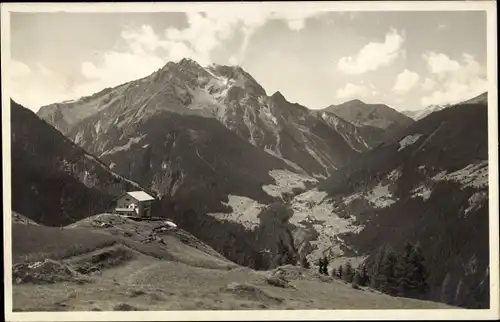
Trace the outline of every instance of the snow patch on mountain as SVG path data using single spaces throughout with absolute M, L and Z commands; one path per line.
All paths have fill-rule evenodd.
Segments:
M 207 89 L 217 98 L 225 97 L 230 88 L 234 85 L 234 81 L 226 77 L 220 76 L 216 76 L 216 75 L 212 73 L 210 74 L 214 77 L 208 81 L 207 85 Z
M 234 195 L 228 195 L 228 202 L 223 202 L 223 205 L 228 206 L 232 208 L 232 213 L 209 213 L 207 214 L 219 220 L 228 221 L 234 222 L 240 224 L 250 231 L 258 227 L 260 222 L 258 216 L 262 210 L 266 206 L 254 200 L 247 197 Z
M 400 151 L 406 147 L 413 144 L 417 142 L 418 140 L 422 135 L 423 134 L 412 134 L 414 135 L 409 135 L 404 138 L 399 142 L 400 146 L 398 149 L 398 151 Z
M 193 109 L 205 109 L 208 107 L 217 106 L 217 103 L 212 95 L 208 92 L 206 88 L 198 87 L 194 89 L 188 88 L 190 93 L 192 96 L 192 101 L 188 108 Z
M 79 131 L 75 136 L 74 142 L 77 144 L 79 144 L 83 138 L 83 131 Z
M 469 207 L 465 209 L 464 214 L 465 217 L 467 217 L 469 212 L 479 208 L 482 204 L 483 205 L 488 198 L 488 193 L 484 191 L 480 191 L 475 193 L 468 199 L 469 205 Z
M 346 205 L 350 204 L 356 200 L 363 198 L 363 194 L 361 193 L 355 193 L 353 194 L 348 196 L 344 198 L 343 199 L 343 203 Z
M 279 147 L 276 147 L 276 150 L 273 150 L 265 146 L 264 151 L 267 153 L 282 160 L 297 171 L 299 173 L 306 173 L 300 166 L 293 162 L 288 159 L 284 158 L 281 154 Z
M 356 146 L 358 145 L 364 146 L 366 149 L 370 149 L 370 147 L 363 138 L 359 135 L 357 130 L 353 124 L 348 124 L 352 127 L 351 131 L 346 129 L 346 121 L 342 121 L 345 123 L 342 123 L 341 119 L 334 115 L 330 113 L 322 112 L 321 114 L 321 118 L 335 129 L 349 145 L 353 149 L 358 152 L 364 152 Z
M 323 161 L 319 155 L 308 145 L 305 146 L 307 151 L 327 172 L 328 167 L 327 166 Z M 332 168 L 336 169 L 338 168 L 334 167 Z
M 444 105 L 442 106 L 437 105 L 431 105 L 429 106 L 419 110 L 410 110 L 402 111 L 402 113 L 415 120 L 416 121 L 421 119 L 432 113 L 439 111 L 449 106 Z
M 243 120 L 244 123 L 247 127 L 249 131 L 250 135 L 249 141 L 252 145 L 257 146 L 258 146 L 256 141 L 255 140 L 254 134 L 256 130 L 253 120 L 250 119 L 250 113 L 251 113 L 249 109 L 244 109 Z M 255 113 L 253 110 L 252 113 Z M 253 119 L 255 119 L 255 114 L 254 117 Z
M 403 172 L 399 169 L 394 169 L 387 175 L 387 179 L 391 182 L 394 183 L 401 177 L 402 173 Z
M 277 118 L 272 114 L 270 109 L 266 102 L 265 101 L 264 97 L 260 96 L 258 99 L 261 108 L 260 109 L 260 114 L 259 116 L 268 124 L 270 129 L 272 129 L 276 130 L 275 128 L 278 123 L 277 122 Z M 269 125 L 269 121 L 273 123 Z M 275 134 L 278 135 L 278 134 L 275 130 Z
M 96 123 L 95 128 L 95 133 L 98 134 L 100 133 L 102 128 L 101 124 L 101 120 L 100 120 Z
M 425 201 L 427 201 L 430 197 L 432 192 L 432 188 L 423 184 L 415 188 L 411 191 L 412 195 L 411 197 L 414 198 L 420 197 Z
M 115 147 L 101 154 L 100 157 L 107 155 L 116 153 L 120 151 L 125 151 L 129 149 L 130 149 L 131 145 L 139 142 L 147 135 L 141 135 L 143 136 L 129 138 L 128 142 L 125 144 L 124 145 Z
M 327 179 L 327 176 L 323 174 L 319 173 L 313 173 L 312 175 L 314 178 L 322 180 Z

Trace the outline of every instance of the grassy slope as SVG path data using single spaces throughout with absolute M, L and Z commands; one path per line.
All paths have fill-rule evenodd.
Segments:
M 166 245 L 139 243 L 140 237 L 144 237 L 151 228 L 148 223 L 134 224 L 111 218 L 116 229 L 89 230 L 90 220 L 79 223 L 73 227 L 64 229 L 17 224 L 13 225 L 13 254 L 16 263 L 28 258 L 64 258 L 66 263 L 81 263 L 95 258 L 99 251 L 109 250 L 112 243 L 120 239 L 128 244 L 132 256 L 91 276 L 92 282 L 84 286 L 71 282 L 60 282 L 52 284 L 14 284 L 13 291 L 14 311 L 128 310 L 132 309 L 143 310 L 257 309 L 363 309 L 376 308 L 387 309 L 410 308 L 452 308 L 441 304 L 392 297 L 363 290 L 356 290 L 340 281 L 316 277 L 314 272 L 303 271 L 304 277 L 290 280 L 296 289 L 274 287 L 265 282 L 265 272 L 257 272 L 250 269 L 235 266 L 196 244 L 196 239 L 182 242 L 182 234 L 172 234 L 166 239 Z M 116 230 L 136 231 L 140 232 L 132 238 L 121 238 Z M 245 290 L 231 290 L 228 286 L 233 283 L 248 285 Z M 137 245 L 149 246 L 149 252 Z M 156 256 L 165 252 L 172 256 Z M 216 267 L 208 263 L 220 263 Z
M 101 279 L 83 288 L 79 285 L 68 283 L 45 285 L 23 285 L 14 287 L 14 309 L 51 311 L 62 310 L 66 311 L 79 310 L 116 310 L 118 305 L 127 304 L 138 310 L 205 310 L 209 309 L 228 310 L 263 309 L 437 309 L 454 308 L 438 303 L 428 302 L 392 297 L 367 291 L 356 290 L 340 281 L 325 282 L 302 280 L 291 282 L 297 289 L 287 289 L 274 287 L 265 283 L 263 276 L 251 271 L 228 271 L 199 268 L 175 262 L 152 260 L 148 258 L 142 258 L 131 262 L 126 266 L 110 269 L 103 274 Z M 232 283 L 251 285 L 257 290 L 248 294 L 227 290 L 227 286 Z

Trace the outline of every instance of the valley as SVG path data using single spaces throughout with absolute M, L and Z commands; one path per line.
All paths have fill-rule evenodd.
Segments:
M 261 85 L 241 67 L 217 65 L 202 66 L 187 58 L 170 63 L 146 77 L 74 101 L 43 106 L 36 115 L 12 100 L 12 208 L 17 214 L 13 224 L 14 307 L 20 310 L 144 310 L 167 309 L 241 309 L 484 308 L 489 306 L 487 94 L 463 103 L 443 108 L 416 121 L 384 104 L 368 104 L 356 99 L 317 111 L 287 100 L 279 91 L 269 96 Z M 333 270 L 348 263 L 357 271 L 366 265 L 370 274 L 376 276 L 376 254 L 385 247 L 392 247 L 397 254 L 406 241 L 420 251 L 429 290 L 420 294 L 399 293 L 393 297 L 370 285 L 356 285 L 332 276 Z M 144 190 L 155 197 L 152 206 L 153 216 L 172 220 L 180 229 L 171 230 L 156 221 L 136 221 L 112 214 L 114 199 L 129 190 Z M 268 280 L 277 274 L 294 286 L 277 286 Z M 326 275 L 318 273 L 318 263 L 325 257 L 329 262 Z M 77 294 L 78 285 L 85 285 L 85 294 Z

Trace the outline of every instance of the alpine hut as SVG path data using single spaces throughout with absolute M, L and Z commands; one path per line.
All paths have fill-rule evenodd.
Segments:
M 117 199 L 116 204 L 115 212 L 119 214 L 141 217 L 151 217 L 151 203 L 155 198 L 143 191 L 130 191 L 132 192 L 127 192 L 122 195 Z

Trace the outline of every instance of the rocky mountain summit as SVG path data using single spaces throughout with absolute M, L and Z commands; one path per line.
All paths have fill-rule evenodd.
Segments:
M 85 97 L 73 102 L 48 105 L 41 108 L 37 114 L 88 151 L 97 155 L 103 155 L 126 143 L 139 144 L 138 138 L 146 133 L 137 133 L 134 127 L 145 123 L 152 117 L 167 111 L 182 117 L 195 116 L 214 119 L 246 141 L 278 158 L 282 159 L 294 167 L 311 175 L 324 176 L 348 162 L 359 153 L 363 135 L 370 136 L 369 132 L 358 131 L 355 127 L 347 125 L 337 126 L 345 121 L 326 120 L 323 114 L 312 111 L 301 105 L 288 102 L 280 92 L 269 96 L 253 77 L 240 67 L 234 66 L 211 65 L 204 67 L 189 59 L 184 59 L 177 63 L 170 62 L 149 76 L 114 88 L 104 90 L 89 97 Z

